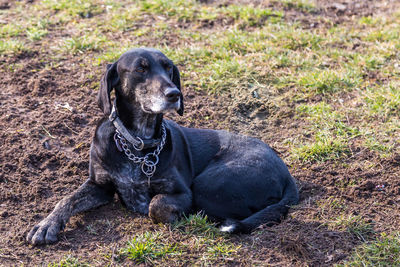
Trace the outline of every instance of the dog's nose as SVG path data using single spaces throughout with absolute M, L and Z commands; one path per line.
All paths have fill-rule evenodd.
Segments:
M 166 97 L 169 102 L 174 102 L 178 101 L 179 97 L 180 97 L 181 93 L 176 87 L 170 87 L 166 89 L 164 93 Z

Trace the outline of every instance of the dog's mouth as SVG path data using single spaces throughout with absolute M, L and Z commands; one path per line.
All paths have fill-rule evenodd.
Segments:
M 146 113 L 153 114 L 167 113 L 168 112 L 176 111 L 179 109 L 180 103 L 180 99 L 179 99 L 174 102 L 166 101 L 156 101 L 149 106 L 141 105 L 142 110 Z
M 153 111 L 146 107 L 142 106 L 142 110 L 146 113 L 155 113 Z

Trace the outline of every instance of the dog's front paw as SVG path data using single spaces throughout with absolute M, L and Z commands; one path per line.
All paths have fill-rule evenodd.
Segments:
M 34 226 L 28 234 L 26 240 L 30 243 L 34 245 L 48 244 L 56 242 L 58 240 L 57 235 L 62 228 L 63 228 L 63 224 L 56 218 L 52 217 L 49 216 L 38 224 Z
M 150 203 L 149 210 L 149 216 L 153 222 L 154 223 L 172 223 L 178 220 L 179 218 L 180 213 L 179 209 L 176 205 L 169 203 L 168 202 L 168 198 L 164 195 L 156 195 L 152 200 Z

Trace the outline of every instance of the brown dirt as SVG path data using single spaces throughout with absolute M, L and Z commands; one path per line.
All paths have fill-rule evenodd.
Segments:
M 237 3 L 248 4 L 276 10 L 284 10 L 285 15 L 285 19 L 294 22 L 298 22 L 302 24 L 304 28 L 328 27 L 351 21 L 354 18 L 365 17 L 382 14 L 388 14 L 396 11 L 396 8 L 400 3 L 396 0 L 376 1 L 370 0 L 315 0 L 315 8 L 310 11 L 300 8 L 295 5 L 285 4 L 278 0 L 230 0 L 222 1 L 204 0 L 201 2 L 206 2 L 216 4 Z
M 116 199 L 112 204 L 72 217 L 66 228 L 60 235 L 60 241 L 52 246 L 33 247 L 25 242 L 25 237 L 30 228 L 47 215 L 61 198 L 69 194 L 85 180 L 88 174 L 88 153 L 96 122 L 102 115 L 96 104 L 96 85 L 102 70 L 87 66 L 77 57 L 62 58 L 54 65 L 49 63 L 45 52 L 36 51 L 2 58 L 0 106 L 1 141 L 0 160 L 0 265 L 40 265 L 59 260 L 63 255 L 70 254 L 99 267 L 110 261 L 101 254 L 110 254 L 125 243 L 133 234 L 147 230 L 165 229 L 161 226 L 152 224 L 149 219 L 126 211 Z M 346 230 L 333 230 L 329 225 L 321 224 L 322 218 L 334 218 L 344 212 L 349 215 L 360 215 L 374 226 L 376 232 L 400 229 L 399 207 L 400 203 L 400 154 L 395 155 L 390 158 L 381 158 L 378 153 L 361 149 L 354 139 L 354 147 L 350 156 L 339 164 L 332 161 L 317 163 L 290 163 L 290 172 L 298 179 L 301 190 L 301 203 L 291 211 L 287 219 L 277 226 L 261 228 L 250 235 L 233 236 L 230 241 L 242 247 L 239 258 L 223 260 L 220 264 L 233 265 L 262 265 L 329 266 L 347 258 L 352 252 L 352 248 L 364 242 Z M 271 145 L 289 163 L 288 147 L 282 142 L 305 131 L 304 121 L 294 117 L 292 103 L 287 103 L 282 107 L 270 106 L 256 99 L 251 95 L 232 95 L 214 96 L 186 87 L 185 94 L 186 112 L 184 117 L 171 117 L 184 126 L 225 129 L 258 137 Z M 346 11 L 333 13 L 329 3 L 322 1 L 317 13 L 307 20 L 310 25 L 314 18 L 326 17 L 338 23 L 355 14 L 367 15 L 374 11 L 378 1 L 347 1 L 344 5 L 352 7 Z M 334 208 L 327 210 L 319 210 L 316 203 L 338 199 L 347 209 Z M 10 8 L 4 1 L 0 3 L 1 8 Z M 13 65 L 14 69 L 9 71 L 5 67 Z M 187 259 L 183 264 L 189 264 L 191 259 Z

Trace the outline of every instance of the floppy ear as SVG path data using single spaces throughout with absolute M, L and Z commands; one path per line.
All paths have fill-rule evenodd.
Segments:
M 172 81 L 181 92 L 180 99 L 180 106 L 178 110 L 177 109 L 177 113 L 181 116 L 183 115 L 184 109 L 183 96 L 181 88 L 180 75 L 178 68 L 174 65 L 173 64 L 173 68 Z
M 105 72 L 102 77 L 98 94 L 98 104 L 100 108 L 106 116 L 110 115 L 111 111 L 111 103 L 110 96 L 111 90 L 117 86 L 119 82 L 119 77 L 117 71 L 117 62 L 116 62 L 112 64 L 108 64 Z

